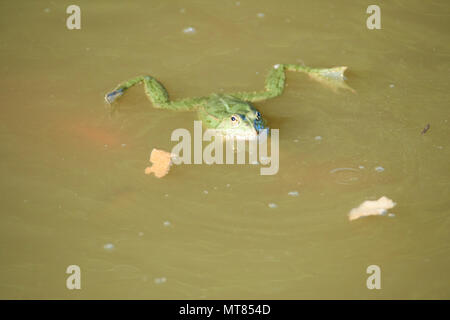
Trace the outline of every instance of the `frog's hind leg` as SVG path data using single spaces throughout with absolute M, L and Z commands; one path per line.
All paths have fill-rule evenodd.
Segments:
M 281 95 L 284 89 L 285 83 L 285 71 L 289 71 L 302 72 L 308 74 L 311 78 L 328 86 L 335 91 L 339 88 L 347 89 L 353 92 L 355 91 L 345 83 L 344 71 L 348 68 L 346 67 L 340 67 L 317 69 L 319 68 L 311 68 L 306 66 L 293 64 L 277 64 L 272 68 L 267 77 L 265 83 L 265 87 L 263 91 L 247 92 L 240 92 L 232 94 L 231 95 L 243 100 L 253 102 L 261 101 Z
M 146 75 L 147 76 L 139 76 L 132 79 L 126 81 L 118 85 L 114 90 L 110 92 L 105 95 L 105 99 L 107 103 L 111 104 L 124 94 L 129 88 L 133 86 L 142 82 L 144 83 L 145 92 L 148 97 L 156 108 L 169 102 L 168 94 L 166 90 L 162 84 L 154 78 Z
M 160 82 L 151 76 L 146 75 L 144 76 L 139 76 L 119 84 L 114 90 L 105 95 L 105 99 L 108 104 L 111 104 L 124 94 L 129 88 L 137 84 L 142 83 L 144 84 L 144 90 L 147 96 L 152 103 L 154 107 L 173 110 L 186 111 L 193 110 L 204 102 L 205 98 L 201 98 L 183 99 L 175 101 L 169 101 L 169 96 L 166 89 L 164 87 Z

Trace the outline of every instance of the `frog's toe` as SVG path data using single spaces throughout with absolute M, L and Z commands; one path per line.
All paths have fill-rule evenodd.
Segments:
M 105 95 L 105 99 L 107 103 L 111 104 L 112 103 L 119 97 L 123 95 L 124 91 L 124 89 L 122 88 L 115 90 Z

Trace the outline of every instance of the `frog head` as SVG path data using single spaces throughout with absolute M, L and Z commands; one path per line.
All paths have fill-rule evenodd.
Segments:
M 208 101 L 203 108 L 199 109 L 199 117 L 208 129 L 213 129 L 218 133 L 228 138 L 245 139 L 253 139 L 257 138 L 259 134 L 266 130 L 266 121 L 263 119 L 261 114 L 254 106 L 247 102 L 228 95 L 213 95 Z

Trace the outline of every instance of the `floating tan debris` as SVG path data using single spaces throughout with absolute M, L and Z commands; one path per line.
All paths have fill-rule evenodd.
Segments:
M 375 215 L 383 215 L 387 213 L 387 210 L 392 208 L 397 204 L 392 200 L 384 196 L 379 199 L 374 201 L 367 201 L 363 202 L 360 206 L 351 210 L 349 214 L 349 221 L 357 219 L 361 217 Z
M 153 164 L 151 167 L 147 167 L 145 170 L 145 174 L 151 174 L 153 171 L 154 175 L 158 178 L 161 178 L 166 175 L 169 171 L 170 167 L 172 163 L 172 154 L 163 150 L 153 149 L 150 156 L 150 160 L 149 161 Z

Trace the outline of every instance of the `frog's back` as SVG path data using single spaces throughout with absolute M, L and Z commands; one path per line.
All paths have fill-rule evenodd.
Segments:
M 219 117 L 226 115 L 235 113 L 238 114 L 246 114 L 247 112 L 256 110 L 251 103 L 241 100 L 231 95 L 223 94 L 212 94 L 205 105 L 205 109 L 207 109 L 210 113 L 215 115 Z

